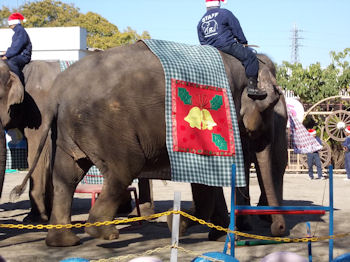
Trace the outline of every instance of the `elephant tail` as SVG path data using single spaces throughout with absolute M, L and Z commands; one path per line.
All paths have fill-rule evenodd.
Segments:
M 55 120 L 56 113 L 54 112 L 58 112 L 56 110 L 52 110 L 52 112 L 49 116 L 47 123 L 44 127 L 42 136 L 35 156 L 32 165 L 30 169 L 24 178 L 21 184 L 14 187 L 10 193 L 10 201 L 13 201 L 12 202 L 20 197 L 23 193 L 25 189 L 27 183 L 29 179 L 34 171 L 39 160 L 45 144 L 47 138 L 53 122 L 54 118 Z

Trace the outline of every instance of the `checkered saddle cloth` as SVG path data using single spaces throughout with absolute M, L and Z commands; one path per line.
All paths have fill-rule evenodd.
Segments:
M 142 40 L 159 59 L 163 67 L 166 84 L 165 110 L 166 120 L 166 142 L 171 165 L 171 179 L 174 181 L 198 183 L 214 186 L 230 186 L 232 164 L 236 163 L 236 187 L 245 186 L 244 163 L 239 130 L 234 103 L 221 56 L 217 49 L 209 46 L 195 46 L 160 40 Z M 186 125 L 206 131 L 210 130 L 206 141 L 217 145 L 221 149 L 217 150 L 194 143 L 189 146 L 180 143 L 191 139 L 198 140 L 196 135 L 190 133 L 186 134 L 186 129 L 190 129 Z M 226 118 L 231 129 L 227 135 L 218 136 L 212 132 L 214 127 L 220 122 L 215 119 L 215 114 L 222 109 L 226 114 Z M 192 111 L 190 115 L 187 111 L 180 112 L 178 107 L 184 103 Z M 198 94 L 198 89 L 203 89 L 205 95 Z M 234 149 L 231 147 L 234 140 Z M 178 118 L 179 113 L 183 116 Z M 194 97 L 198 98 L 196 103 Z M 185 119 L 181 124 L 179 121 Z

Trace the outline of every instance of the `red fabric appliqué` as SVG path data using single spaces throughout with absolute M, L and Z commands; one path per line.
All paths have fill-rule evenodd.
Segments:
M 227 156 L 231 156 L 235 154 L 234 140 L 232 123 L 226 89 L 210 86 L 197 84 L 179 80 L 172 79 L 172 117 L 173 151 L 186 152 L 204 155 Z

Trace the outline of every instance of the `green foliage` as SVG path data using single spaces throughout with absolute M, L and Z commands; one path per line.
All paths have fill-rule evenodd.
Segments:
M 216 110 L 221 109 L 219 108 L 223 105 L 223 101 L 222 96 L 218 95 L 216 95 L 211 99 L 210 104 L 211 104 L 211 108 L 212 110 Z
M 217 147 L 221 150 L 227 150 L 228 148 L 227 142 L 225 140 L 220 134 L 217 134 L 213 133 L 212 136 L 212 140 Z
M 192 105 L 192 97 L 185 88 L 178 88 L 178 96 L 180 97 L 181 101 L 183 101 L 185 105 Z
M 349 62 L 345 59 L 349 59 L 350 52 L 350 48 L 346 48 L 344 51 L 339 53 L 331 52 L 332 62 L 330 65 L 322 69 L 320 63 L 311 64 L 308 68 L 303 68 L 301 64 L 293 64 L 285 62 L 280 66 L 277 67 L 277 80 L 280 86 L 289 90 L 293 90 L 296 95 L 298 95 L 303 103 L 315 103 L 323 99 L 331 96 L 338 95 L 341 90 L 348 90 L 350 82 L 350 67 Z
M 49 27 L 72 26 L 79 26 L 85 28 L 88 34 L 87 41 L 88 47 L 103 49 L 125 44 L 133 43 L 139 39 L 146 39 L 150 38 L 149 33 L 145 31 L 140 35 L 130 28 L 129 27 L 123 32 L 119 31 L 118 27 L 107 20 L 98 14 L 91 12 L 85 14 L 79 13 L 80 10 L 72 4 L 65 4 L 60 1 L 48 0 L 42 0 L 44 1 L 29 2 L 19 7 L 19 10 L 10 10 L 6 7 L 2 7 L 0 11 L 0 27 L 7 27 L 7 19 L 10 14 L 15 11 L 19 11 L 26 17 L 27 21 L 25 24 L 26 27 Z
M 349 62 L 350 52 L 350 48 L 346 48 L 341 52 L 337 53 L 333 51 L 331 52 L 332 60 L 332 64 L 336 67 L 340 69 L 340 74 L 338 78 L 339 86 L 340 86 L 350 92 L 349 88 L 350 80 L 350 67 Z
M 320 63 L 312 64 L 308 68 L 304 69 L 301 64 L 291 64 L 287 62 L 283 62 L 282 66 L 278 67 L 277 74 L 277 80 L 279 84 L 284 88 L 294 91 L 295 94 L 298 95 L 303 103 L 315 103 L 319 101 L 324 98 L 335 95 L 339 94 L 339 87 L 337 81 L 338 70 L 332 65 L 328 66 L 326 69 L 322 69 Z
M 0 27 L 6 27 L 8 26 L 7 21 L 8 18 L 11 13 L 9 9 L 9 8 L 3 6 L 1 10 L 0 11 Z

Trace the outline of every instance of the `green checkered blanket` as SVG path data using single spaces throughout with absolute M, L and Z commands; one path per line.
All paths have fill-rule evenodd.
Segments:
M 232 164 L 236 163 L 236 186 L 239 187 L 245 186 L 244 163 L 238 124 L 233 100 L 222 59 L 217 49 L 209 46 L 194 46 L 178 43 L 159 40 L 143 40 L 152 52 L 159 58 L 164 70 L 166 85 L 165 109 L 166 125 L 166 143 L 171 165 L 171 176 L 173 181 L 187 182 L 204 184 L 214 186 L 231 186 L 231 174 Z M 204 85 L 214 86 L 227 89 L 234 134 L 235 150 L 235 156 L 211 156 L 173 151 L 173 135 L 171 114 L 172 110 L 171 79 L 176 79 Z
M 59 61 L 60 65 L 60 68 L 61 72 L 62 72 L 68 68 L 68 67 L 76 62 L 76 60 L 61 60 Z

